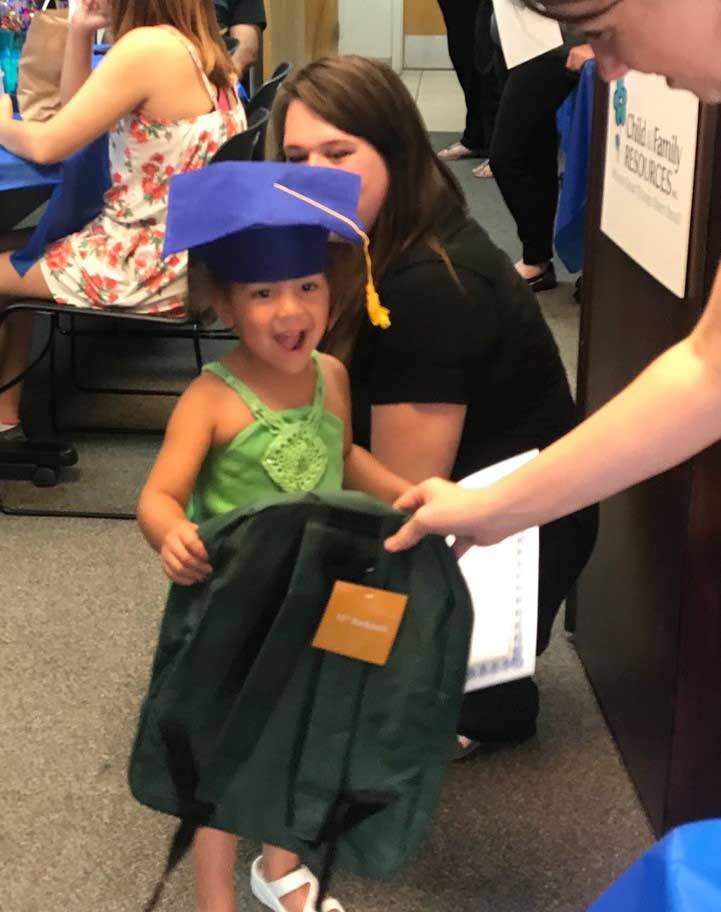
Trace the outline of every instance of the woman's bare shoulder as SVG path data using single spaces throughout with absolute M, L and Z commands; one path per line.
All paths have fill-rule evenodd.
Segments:
M 134 66 L 140 61 L 145 65 L 152 61 L 151 72 L 162 73 L 164 67 L 172 66 L 179 61 L 183 63 L 188 57 L 187 40 L 173 30 L 160 26 L 145 26 L 132 29 L 124 34 L 108 51 L 107 57 L 119 62 L 127 63 Z

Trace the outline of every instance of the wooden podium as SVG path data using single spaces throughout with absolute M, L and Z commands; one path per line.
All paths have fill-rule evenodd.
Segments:
M 575 644 L 654 829 L 660 834 L 681 822 L 721 815 L 721 446 L 715 446 L 682 466 L 607 501 L 602 507 L 598 545 L 578 587 Z M 683 337 L 693 326 L 705 302 L 721 253 L 721 118 L 716 108 L 701 107 L 687 295 L 681 301 L 646 272 L 600 231 L 609 88 L 600 82 L 596 84 L 579 361 L 579 402 L 585 415 L 594 411 L 634 378 L 657 354 Z

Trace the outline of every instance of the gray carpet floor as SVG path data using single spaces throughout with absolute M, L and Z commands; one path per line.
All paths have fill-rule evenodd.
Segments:
M 0 911 L 9 912 L 139 912 L 159 872 L 173 822 L 135 804 L 125 783 L 126 763 L 167 587 L 156 560 L 133 523 L 90 520 L 1 518 L 0 523 L 1 587 L 0 671 Z M 460 912 L 580 912 L 654 839 L 569 639 L 558 622 L 552 644 L 537 668 L 543 702 L 538 735 L 529 742 L 451 767 L 434 825 L 423 850 L 394 882 L 373 884 L 338 873 L 334 887 L 349 912 L 444 910 Z M 77 437 L 82 462 L 57 489 L 41 490 L 24 483 L 0 482 L 2 497 L 13 504 L 131 508 L 159 439 L 151 437 L 97 435 Z M 119 343 L 90 341 L 82 366 L 99 377 L 141 376 L 149 382 L 182 386 L 192 374 L 190 344 L 141 340 L 113 366 L 109 360 Z M 515 231 L 494 183 L 471 178 L 472 161 L 453 165 L 468 195 L 472 212 L 513 259 L 519 255 Z M 63 383 L 64 417 L 70 421 L 150 422 L 161 426 L 168 404 L 157 400 L 139 407 L 119 397 L 68 396 Z M 542 306 L 556 336 L 570 377 L 575 377 L 578 311 L 571 298 L 572 279 L 561 270 L 562 286 L 541 296 Z M 160 909 L 190 912 L 193 907 L 187 863 L 175 873 Z M 258 909 L 247 887 L 247 870 L 257 847 L 242 843 L 238 861 L 238 910 Z M 36 406 L 28 420 L 42 422 L 44 376 L 29 386 Z M 434 135 L 437 148 L 450 137 Z

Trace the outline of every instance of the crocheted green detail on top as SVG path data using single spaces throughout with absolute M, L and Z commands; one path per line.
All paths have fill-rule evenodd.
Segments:
M 317 433 L 317 424 L 314 428 L 304 423 L 290 426 L 278 431 L 265 453 L 262 462 L 264 469 L 279 488 L 286 492 L 311 491 L 318 485 L 325 474 L 328 462 L 327 446 Z
M 266 406 L 253 391 L 218 362 L 204 366 L 222 377 L 240 396 L 249 408 L 255 419 L 270 431 L 272 438 L 261 460 L 263 468 L 277 487 L 286 493 L 312 491 L 318 485 L 325 475 L 328 464 L 328 453 L 326 444 L 318 432 L 323 413 L 324 389 L 323 377 L 317 354 L 313 351 L 312 356 L 316 374 L 316 382 L 313 401 L 307 414 L 300 418 L 288 416 L 294 409 L 276 412 Z

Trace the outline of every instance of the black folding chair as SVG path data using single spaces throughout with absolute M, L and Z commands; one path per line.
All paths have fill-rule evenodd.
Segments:
M 211 160 L 211 164 L 224 161 L 246 161 L 257 160 L 259 147 L 264 148 L 265 134 L 269 117 L 269 110 L 264 107 L 256 107 L 252 112 L 247 111 L 248 125 L 246 130 L 233 136 L 220 147 Z
M 264 109 L 271 110 L 277 91 L 291 69 L 291 64 L 285 62 L 278 65 L 268 80 L 262 84 L 247 103 L 246 108 L 249 119 L 258 111 Z M 265 145 L 266 127 L 262 132 L 261 140 L 256 148 L 253 160 L 263 160 L 265 156 Z

